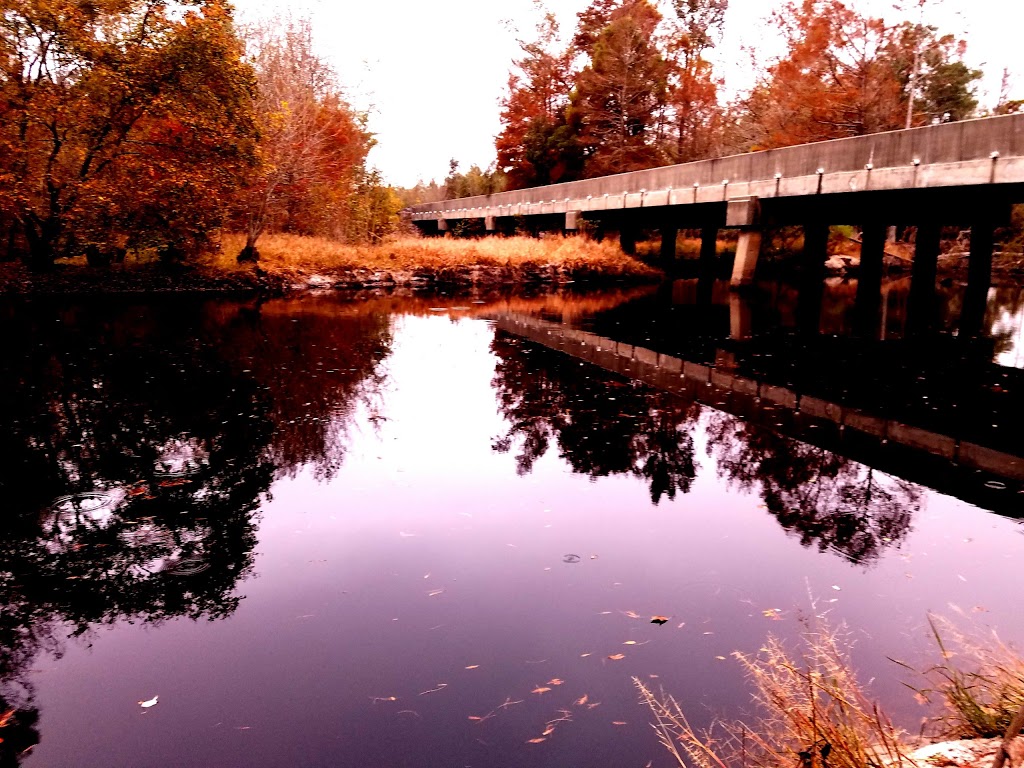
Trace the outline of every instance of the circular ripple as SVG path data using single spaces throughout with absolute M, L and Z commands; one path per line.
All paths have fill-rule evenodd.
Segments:
M 573 564 L 581 562 L 581 556 L 574 554 L 568 554 L 564 556 L 563 561 L 564 563 Z
M 59 513 L 86 513 L 108 508 L 115 502 L 109 494 L 98 492 L 86 492 L 63 496 L 55 500 L 49 508 L 53 511 Z
M 157 467 L 154 471 L 154 476 L 158 478 L 178 478 L 189 477 L 200 473 L 203 469 L 202 465 L 191 463 L 186 463 L 180 467 L 172 468 L 166 465 Z
M 985 483 L 985 486 L 990 489 L 997 490 L 1005 490 L 1007 486 L 1002 482 L 994 480 L 990 480 Z
M 189 576 L 196 575 L 205 571 L 211 567 L 209 563 L 203 560 L 196 558 L 186 558 L 177 562 L 173 567 L 166 570 L 166 573 L 176 576 Z

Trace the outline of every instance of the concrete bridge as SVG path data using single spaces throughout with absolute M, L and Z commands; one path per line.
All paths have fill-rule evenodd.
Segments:
M 724 347 L 717 352 L 713 366 L 662 353 L 524 314 L 507 312 L 491 316 L 496 328 L 657 388 L 741 418 L 776 433 L 814 445 L 1007 516 L 1021 517 L 1020 493 L 1024 493 L 1024 456 L 986 438 L 984 432 L 969 432 L 953 417 L 925 424 L 918 413 L 886 413 L 850 403 L 843 393 L 807 392 L 794 385 L 740 372 L 733 363 L 734 354 Z
M 480 220 L 486 232 L 509 232 L 521 222 L 536 230 L 576 231 L 587 220 L 599 236 L 617 231 L 624 251 L 633 253 L 639 230 L 661 230 L 663 259 L 675 259 L 676 236 L 680 227 L 702 230 L 701 263 L 713 262 L 719 229 L 733 228 L 741 232 L 731 282 L 739 287 L 753 281 L 764 228 L 799 224 L 805 231 L 804 261 L 811 277 L 825 268 L 829 225 L 850 224 L 864 228 L 859 289 L 869 304 L 877 299 L 882 274 L 886 229 L 894 224 L 918 226 L 913 270 L 916 284 L 934 286 L 940 227 L 954 225 L 971 229 L 970 280 L 975 296 L 983 295 L 990 281 L 994 229 L 1008 222 L 1011 204 L 1024 201 L 1024 114 L 973 120 L 783 148 L 528 189 L 413 206 L 407 214 L 425 234 L 443 234 L 460 222 Z

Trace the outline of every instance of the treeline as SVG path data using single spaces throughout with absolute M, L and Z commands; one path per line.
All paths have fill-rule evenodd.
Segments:
M 0 259 L 22 258 L 36 268 L 45 268 L 59 258 L 85 256 L 94 265 L 122 259 L 129 250 L 154 252 L 167 261 L 180 261 L 215 248 L 218 234 L 225 230 L 246 232 L 247 246 L 241 258 L 256 258 L 258 238 L 266 231 L 282 231 L 360 241 L 377 239 L 395 226 L 400 202 L 366 163 L 373 140 L 365 115 L 347 102 L 336 74 L 313 50 L 309 23 L 284 18 L 240 29 L 226 0 L 10 0 L 0 12 Z
M 727 102 L 722 96 L 722 81 L 712 64 L 712 50 L 721 43 L 729 0 L 595 0 L 579 14 L 575 32 L 565 42 L 554 14 L 544 13 L 533 40 L 521 41 L 522 57 L 514 62 L 501 112 L 502 130 L 496 139 L 497 165 L 491 171 L 509 190 L 751 151 L 973 117 L 978 105 L 973 88 L 983 73 L 964 64 L 965 43 L 930 26 L 911 22 L 892 24 L 864 15 L 839 0 L 791 0 L 771 16 L 770 25 L 782 37 L 783 53 L 772 61 L 752 64 L 757 70 L 756 83 L 747 94 Z M 1008 102 L 1006 76 L 998 112 L 1018 111 L 1022 102 Z

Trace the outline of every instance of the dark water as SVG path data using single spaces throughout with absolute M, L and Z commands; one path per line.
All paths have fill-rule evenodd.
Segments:
M 856 665 L 886 706 L 911 727 L 923 716 L 886 655 L 922 663 L 928 659 L 927 611 L 993 626 L 1008 640 L 1024 641 L 1024 615 L 1012 586 L 1024 549 L 1018 510 L 1024 299 L 1019 290 L 993 290 L 981 332 L 960 328 L 960 290 L 946 289 L 923 329 L 907 312 L 906 285 L 888 285 L 878 328 L 853 328 L 853 289 L 828 286 L 821 313 L 803 310 L 793 288 L 770 284 L 748 299 L 679 282 L 659 289 L 510 299 L 313 297 L 256 304 L 224 301 L 96 302 L 63 307 L 42 303 L 0 307 L 0 526 L 0 697 L 16 713 L 0 734 L 0 766 L 668 766 L 631 684 L 633 675 L 663 686 L 683 702 L 696 725 L 746 711 L 750 697 L 731 651 L 756 652 L 769 632 L 794 637 L 813 605 L 851 628 Z M 882 441 L 811 408 L 813 402 L 920 430 Z M 686 381 L 672 361 L 712 368 L 716 383 Z M 769 387 L 801 396 L 801 411 L 768 400 Z M 921 435 L 953 440 L 955 458 L 921 444 Z

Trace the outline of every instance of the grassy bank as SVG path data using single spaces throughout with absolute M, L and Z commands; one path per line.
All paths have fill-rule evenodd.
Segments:
M 525 237 L 468 239 L 406 237 L 371 246 L 348 246 L 328 240 L 287 235 L 272 235 L 262 238 L 259 244 L 261 270 L 293 283 L 300 283 L 311 277 L 325 278 L 335 284 L 394 283 L 400 285 L 427 282 L 478 284 L 482 283 L 557 282 L 608 279 L 657 279 L 661 273 L 624 254 L 615 244 L 595 242 L 581 237 L 551 237 L 539 239 Z M 226 236 L 219 254 L 208 262 L 208 268 L 229 273 L 252 269 L 247 265 L 238 265 L 235 257 L 245 243 L 241 236 Z
M 287 235 L 268 235 L 259 240 L 260 262 L 239 264 L 236 258 L 245 241 L 241 235 L 224 235 L 219 251 L 184 264 L 170 266 L 160 263 L 153 252 L 129 253 L 123 263 L 91 268 L 83 258 L 59 260 L 49 272 L 32 273 L 20 262 L 0 263 L 0 293 L 29 294 L 208 292 L 235 293 L 269 292 L 278 293 L 311 288 L 428 287 L 432 285 L 461 288 L 526 285 L 556 285 L 569 283 L 638 282 L 660 279 L 661 272 L 623 254 L 616 245 L 591 241 L 581 237 L 454 239 L 401 238 L 373 246 L 348 246 L 331 240 Z

